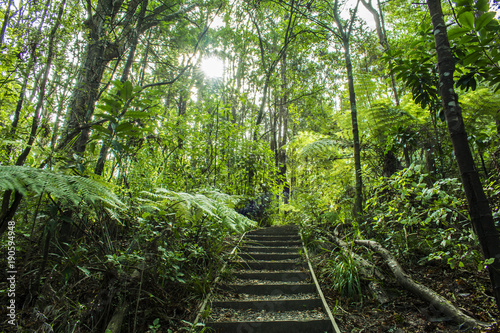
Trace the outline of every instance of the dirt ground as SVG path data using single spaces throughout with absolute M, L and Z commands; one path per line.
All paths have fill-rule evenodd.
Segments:
M 387 281 L 384 285 L 390 298 L 389 302 L 382 305 L 367 296 L 362 302 L 343 297 L 324 283 L 322 288 L 342 332 L 449 332 L 472 331 L 460 326 L 439 312 L 427 303 L 401 288 L 395 281 Z M 489 278 L 487 272 L 477 272 L 473 273 L 458 269 L 453 270 L 446 266 L 429 265 L 423 266 L 416 265 L 411 267 L 404 267 L 405 271 L 415 280 L 429 287 L 449 300 L 466 314 L 491 326 L 479 330 L 483 332 L 500 332 L 500 327 L 498 323 L 499 313 L 494 299 L 491 295 Z

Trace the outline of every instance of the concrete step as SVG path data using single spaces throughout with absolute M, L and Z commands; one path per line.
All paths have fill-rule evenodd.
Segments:
M 286 241 L 275 241 L 255 240 L 247 240 L 244 244 L 247 246 L 262 246 L 266 247 L 271 246 L 271 247 L 282 246 L 290 246 L 295 247 L 302 246 L 302 243 L 299 241 L 292 241 L 294 240 Z
M 306 268 L 306 264 L 304 262 L 288 261 L 290 262 L 283 261 L 277 262 L 279 261 L 245 261 L 247 262 L 239 261 L 232 261 L 233 265 L 242 269 L 259 270 L 272 270 L 276 271 L 283 270 L 298 270 L 301 268 Z
M 278 253 L 299 253 L 300 250 L 302 250 L 302 247 L 283 247 L 271 246 L 267 247 L 259 246 L 244 246 L 240 248 L 240 253 L 243 252 L 257 252 Z
M 251 231 L 247 233 L 247 237 L 249 235 L 297 235 L 298 233 L 298 227 L 296 226 L 285 226 L 281 227 L 269 227 Z
M 250 301 L 218 301 L 212 303 L 212 307 L 229 308 L 239 310 L 269 311 L 268 312 L 304 310 L 322 308 L 322 304 L 321 299 L 317 298 L 312 299 L 283 300 Z
M 207 323 L 206 326 L 212 328 L 217 333 L 281 333 L 329 333 L 334 332 L 331 321 L 327 320 L 310 320 L 308 321 L 283 321 L 261 322 L 257 321 L 251 322 L 227 322 Z
M 241 253 L 240 252 L 239 257 L 244 260 L 263 260 L 268 261 L 277 260 L 298 259 L 300 259 L 300 255 L 297 253 L 262 253 L 244 252 L 246 253 Z
M 299 282 L 308 280 L 311 278 L 309 274 L 299 271 L 290 271 L 288 272 L 258 272 L 248 273 L 240 272 L 235 274 L 236 277 L 240 279 L 261 280 L 273 281 L 294 282 Z
M 299 241 L 302 239 L 296 234 L 294 235 L 247 235 L 246 240 L 257 241 L 291 241 L 289 240 L 295 241 Z
M 303 284 L 256 284 L 248 285 L 230 284 L 221 287 L 227 290 L 238 294 L 261 295 L 277 296 L 280 295 L 287 295 L 305 293 L 315 293 L 316 289 L 314 284 L 307 283 Z

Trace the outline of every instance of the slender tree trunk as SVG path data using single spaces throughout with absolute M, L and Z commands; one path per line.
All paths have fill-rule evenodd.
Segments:
M 278 143 L 278 180 L 279 184 L 284 184 L 283 191 L 283 199 L 285 203 L 288 203 L 289 196 L 290 190 L 290 186 L 288 182 L 286 177 L 287 169 L 287 157 L 285 148 L 284 148 L 287 143 L 288 121 L 289 110 L 288 109 L 288 91 L 287 68 L 287 52 L 284 52 L 282 58 L 281 74 L 282 84 L 282 97 L 280 101 L 280 116 L 282 120 L 281 125 L 281 139 Z
M 462 112 L 457 95 L 454 90 L 454 82 L 455 60 L 450 47 L 440 0 L 427 0 L 429 10 L 433 26 L 438 63 L 441 98 L 449 133 L 451 139 L 468 203 L 471 222 L 480 244 L 485 258 L 495 258 L 494 264 L 488 266 L 490 277 L 498 307 L 500 308 L 500 238 L 492 216 L 492 212 L 482 186 L 478 172 L 475 166 L 472 154 L 469 146 L 462 116 Z
M 348 85 L 350 105 L 354 152 L 355 176 L 355 200 L 353 210 L 354 219 L 363 212 L 363 187 L 361 169 L 361 160 L 357 112 L 356 98 L 354 85 L 354 81 L 350 51 L 350 37 L 353 25 L 359 4 L 359 0 L 358 1 L 355 8 L 351 14 L 350 24 L 344 26 L 338 12 L 338 0 L 336 0 L 334 6 L 334 18 L 339 32 L 338 37 L 342 42 L 344 50 L 344 58 L 348 80 Z
M 355 173 L 355 202 L 353 211 L 355 216 L 363 212 L 363 187 L 361 169 L 361 160 L 359 136 L 356 99 L 354 86 L 354 82 L 350 52 L 349 40 L 344 41 L 344 52 L 346 68 L 348 79 L 349 94 L 351 113 L 352 130 L 354 151 Z
M 5 13 L 4 18 L 1 29 L 0 34 L 0 50 L 2 46 L 5 36 L 6 27 L 7 27 L 10 17 L 10 10 L 13 0 L 9 0 Z
M 387 52 L 390 48 L 388 41 L 382 12 L 379 0 L 377 1 L 378 3 L 379 11 L 373 7 L 371 0 L 361 0 L 364 6 L 369 10 L 373 17 L 376 27 L 376 31 L 379 38 L 379 42 L 384 49 L 384 52 Z M 391 86 L 393 93 L 395 102 L 398 107 L 400 103 L 397 89 L 395 78 L 393 73 L 390 73 L 391 82 Z M 389 66 L 391 66 L 391 60 L 389 60 Z

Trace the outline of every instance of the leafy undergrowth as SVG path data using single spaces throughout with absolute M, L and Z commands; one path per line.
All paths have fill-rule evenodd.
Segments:
M 320 282 L 326 298 L 342 332 L 453 332 L 462 331 L 460 326 L 435 310 L 431 305 L 410 293 L 397 284 L 394 279 L 390 278 L 383 285 L 390 298 L 388 303 L 381 305 L 369 295 L 368 289 L 363 284 L 363 302 L 343 295 L 333 289 L 330 282 L 324 279 Z M 465 313 L 478 320 L 489 323 L 493 323 L 500 317 L 494 299 L 488 289 L 490 285 L 488 275 L 484 271 L 472 273 L 466 270 L 452 269 L 447 265 L 432 264 L 408 266 L 401 262 L 406 272 L 415 280 L 427 286 L 446 298 Z M 314 260 L 317 265 L 317 270 L 320 271 L 326 255 L 317 255 Z M 482 329 L 481 332 L 499 332 L 500 328 L 497 322 L 490 327 Z
M 162 266 L 162 253 L 155 253 L 151 244 L 148 257 L 142 271 L 135 261 L 120 259 L 122 267 L 118 266 L 104 258 L 98 258 L 98 251 L 89 249 L 86 253 L 86 258 L 79 262 L 80 269 L 73 270 L 70 276 L 64 276 L 64 265 L 55 253 L 49 254 L 49 267 L 62 267 L 58 269 L 45 270 L 37 299 L 32 301 L 35 305 L 28 303 L 33 289 L 30 285 L 36 277 L 36 270 L 30 271 L 28 262 L 24 269 L 18 271 L 16 285 L 16 326 L 9 325 L 5 319 L 0 322 L 0 332 L 103 332 L 116 311 L 124 304 L 128 304 L 121 331 L 129 332 L 168 333 L 189 331 L 196 316 L 196 312 L 204 293 L 215 277 L 220 266 L 212 267 L 198 263 L 199 269 L 206 270 L 206 275 L 191 268 L 192 276 L 183 276 L 186 280 L 180 278 L 170 279 L 159 273 L 157 268 Z M 224 239 L 225 247 L 219 255 L 223 258 L 239 237 L 229 236 Z M 35 254 L 41 253 L 41 249 L 35 246 L 30 256 L 36 258 L 35 265 L 39 260 Z M 18 260 L 22 263 L 29 253 L 17 252 Z M 7 319 L 7 310 L 4 305 L 0 310 L 0 316 Z M 6 281 L 7 277 L 3 271 L 0 277 L 1 281 Z M 192 280 L 198 276 L 199 281 Z M 4 282 L 1 286 L 5 291 Z

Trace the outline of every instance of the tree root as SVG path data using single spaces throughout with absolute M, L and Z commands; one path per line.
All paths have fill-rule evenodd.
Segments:
M 388 265 L 391 271 L 400 285 L 422 299 L 428 302 L 438 310 L 458 323 L 472 328 L 489 326 L 488 324 L 477 320 L 465 314 L 454 306 L 453 304 L 429 288 L 415 281 L 407 274 L 406 274 L 393 255 L 378 242 L 370 240 L 355 240 L 355 243 L 359 245 L 365 246 L 380 254 Z

